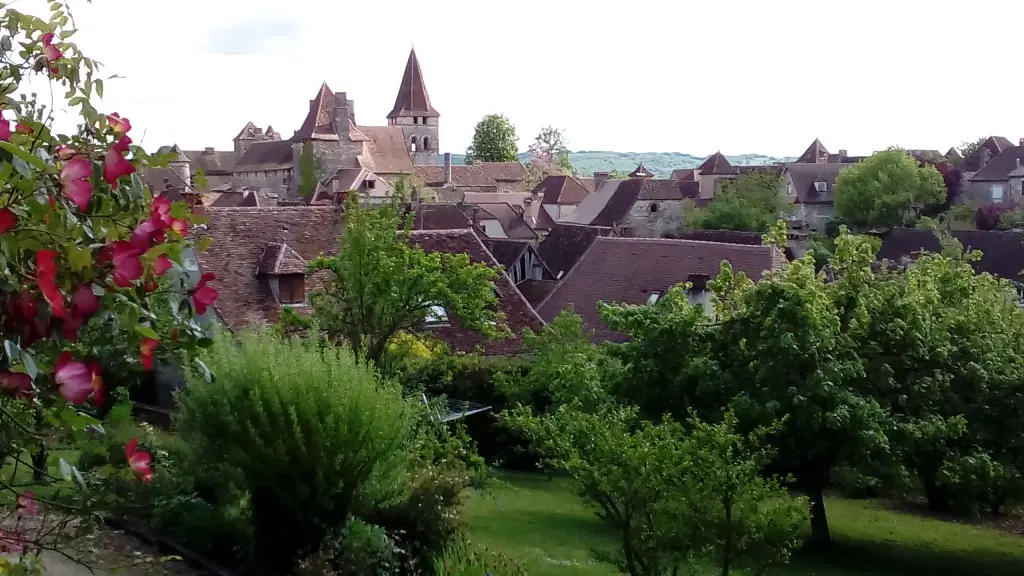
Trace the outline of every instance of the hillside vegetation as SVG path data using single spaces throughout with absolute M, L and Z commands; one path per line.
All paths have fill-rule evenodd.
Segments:
M 675 152 L 642 152 L 580 151 L 570 153 L 571 162 L 581 176 L 589 176 L 598 171 L 606 171 L 631 172 L 641 161 L 647 169 L 657 176 L 667 177 L 673 170 L 683 168 L 696 168 L 707 157 Z M 794 157 L 775 157 L 758 154 L 744 154 L 736 156 L 725 156 L 733 165 L 751 165 L 794 161 Z M 453 153 L 453 164 L 464 164 L 464 155 Z M 520 160 L 525 163 L 530 159 L 528 153 L 520 153 Z

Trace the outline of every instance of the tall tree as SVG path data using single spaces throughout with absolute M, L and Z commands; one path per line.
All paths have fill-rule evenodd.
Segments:
M 782 179 L 772 174 L 753 174 L 744 175 L 725 183 L 707 207 L 695 210 L 686 224 L 696 229 L 716 229 L 745 231 L 764 233 L 773 223 L 791 213 L 792 206 L 783 199 L 782 192 Z
M 494 284 L 501 272 L 497 269 L 483 264 L 472 263 L 466 255 L 441 252 L 428 253 L 409 242 L 410 219 L 403 225 L 400 200 L 404 186 L 399 182 L 391 201 L 374 208 L 363 207 L 355 195 L 351 195 L 346 205 L 345 225 L 338 256 L 321 256 L 309 263 L 312 271 L 326 271 L 329 279 L 325 289 L 313 292 L 310 296 L 316 326 L 334 340 L 346 342 L 358 358 L 379 365 L 387 352 L 389 342 L 400 333 L 421 328 L 429 316 L 443 307 L 445 314 L 457 316 L 460 325 L 496 336 L 507 330 L 501 323 L 500 313 L 494 311 L 497 301 Z M 286 319 L 291 325 L 310 326 L 308 322 L 289 310 Z
M 518 139 L 514 126 L 507 117 L 501 114 L 488 114 L 476 126 L 472 142 L 466 153 L 466 162 L 513 162 L 518 161 Z
M 956 148 L 963 158 L 967 158 L 971 154 L 978 150 L 987 139 L 986 137 L 980 137 L 972 141 L 964 141 Z
M 302 151 L 299 158 L 298 167 L 298 184 L 297 189 L 300 196 L 307 197 L 311 195 L 315 190 L 323 175 L 323 165 L 322 158 L 316 154 L 313 148 L 312 142 L 307 141 L 303 143 Z
M 575 172 L 570 159 L 570 155 L 563 130 L 549 126 L 542 128 L 529 148 L 531 166 L 545 175 L 556 174 L 562 174 L 569 175 Z
M 909 214 L 912 208 L 942 203 L 948 193 L 942 175 L 934 166 L 921 164 L 902 149 L 890 148 L 874 154 L 860 163 L 842 170 L 837 177 L 834 189 L 834 202 L 836 214 L 854 227 L 863 230 L 875 228 L 892 228 L 900 225 Z

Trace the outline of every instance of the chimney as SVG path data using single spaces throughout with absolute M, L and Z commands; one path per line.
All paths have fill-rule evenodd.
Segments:
M 481 223 L 480 218 L 480 208 L 477 206 L 472 206 L 472 219 L 471 219 L 473 227 L 479 227 Z
M 1021 138 L 1019 141 L 1019 145 L 1023 147 L 1024 147 L 1024 138 Z
M 1021 167 L 1021 159 L 1022 158 L 1018 157 L 1015 159 L 1016 169 L 1020 169 Z
M 215 154 L 215 150 L 214 147 L 207 147 L 205 148 L 204 149 L 204 154 L 209 155 Z
M 599 188 L 603 182 L 610 178 L 610 172 L 594 172 L 593 175 L 594 182 L 594 186 L 595 190 Z
M 838 149 L 838 155 L 842 157 L 847 157 L 848 155 L 848 150 L 844 149 L 840 149 L 839 151 Z
M 444 183 L 449 185 L 452 181 L 452 157 L 451 153 L 447 152 L 444 155 L 444 168 L 443 172 L 444 178 Z

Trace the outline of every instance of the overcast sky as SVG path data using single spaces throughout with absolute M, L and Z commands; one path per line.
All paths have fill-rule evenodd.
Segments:
M 1024 115 L 1019 112 L 1024 83 L 1019 60 L 1024 0 L 992 0 L 970 3 L 917 0 L 779 0 L 653 1 L 520 0 L 509 4 L 477 0 L 94 0 L 71 0 L 80 32 L 75 38 L 83 50 L 126 79 L 108 82 L 103 108 L 128 116 L 147 147 L 176 142 L 189 150 L 211 145 L 224 150 L 247 121 L 272 126 L 287 138 L 300 124 L 322 81 L 354 100 L 359 124 L 383 124 L 392 106 L 410 47 L 415 45 L 433 105 L 441 113 L 440 149 L 462 153 L 471 138 L 474 124 L 486 113 L 504 113 L 515 123 L 523 150 L 542 125 L 565 129 L 571 150 L 678 151 L 702 156 L 713 152 L 797 155 L 817 136 L 833 152 L 867 153 L 889 145 L 942 150 L 982 135 L 1024 136 Z M 44 7 L 41 0 L 17 0 L 16 8 Z

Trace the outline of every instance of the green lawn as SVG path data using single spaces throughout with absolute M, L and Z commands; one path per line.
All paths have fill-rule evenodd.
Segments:
M 893 511 L 876 502 L 830 498 L 826 505 L 835 545 L 827 554 L 801 554 L 788 566 L 769 573 L 778 576 L 841 576 L 864 575 L 887 576 L 1016 576 L 1024 574 L 1024 539 L 987 528 L 914 516 Z M 576 575 L 581 576 L 604 576 L 618 573 L 612 568 L 594 560 L 593 550 L 609 552 L 616 548 L 615 537 L 600 524 L 591 510 L 584 506 L 563 478 L 550 481 L 541 475 L 501 473 L 498 481 L 491 484 L 486 492 L 476 493 L 468 500 L 467 511 L 471 539 L 491 549 L 503 551 L 527 564 L 532 576 Z

